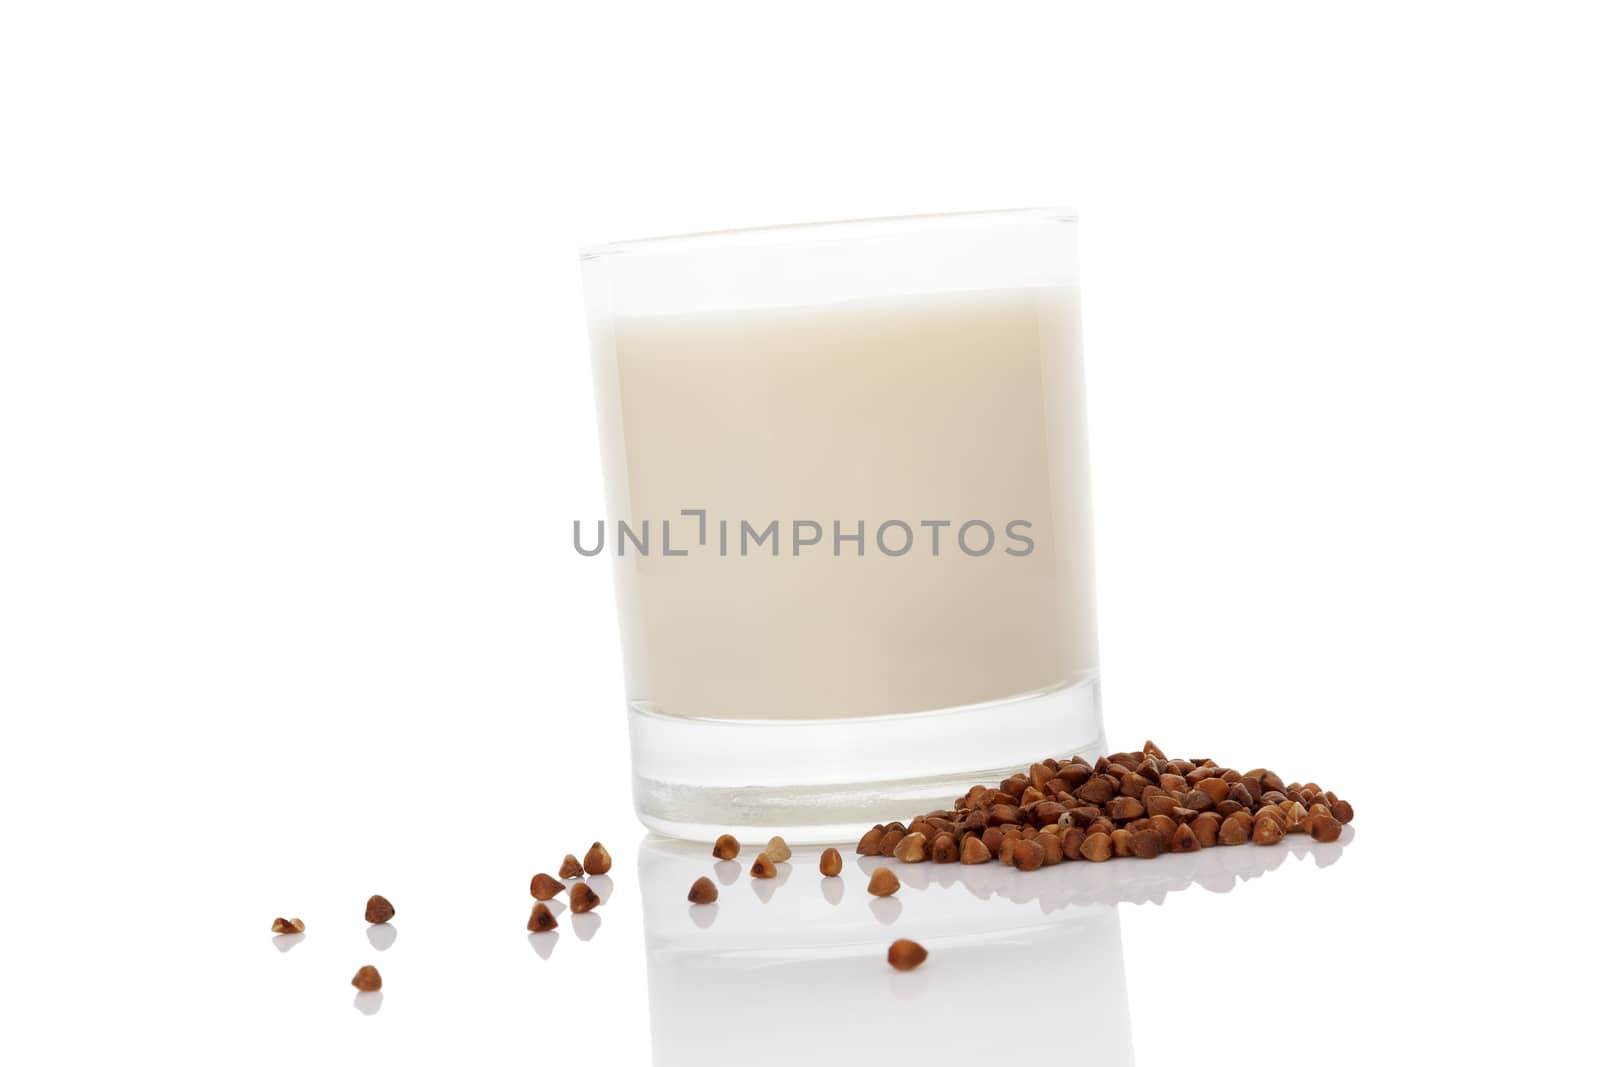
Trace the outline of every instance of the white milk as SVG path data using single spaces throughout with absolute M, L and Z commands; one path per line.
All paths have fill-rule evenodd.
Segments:
M 1045 288 L 885 298 L 828 305 L 619 318 L 595 339 L 611 511 L 637 533 L 649 519 L 649 555 L 607 530 L 605 552 L 615 560 L 629 699 L 636 707 L 682 717 L 807 720 L 920 712 L 1009 698 L 1087 681 L 1097 674 L 1081 367 L 1075 292 Z M 992 549 L 970 556 L 957 543 L 958 526 L 979 519 L 995 530 Z M 907 523 L 914 539 L 903 556 L 885 554 L 874 535 L 889 519 Z M 741 519 L 758 532 L 777 519 L 777 557 L 769 540 L 741 555 Z M 819 523 L 822 541 L 794 553 L 796 519 Z M 864 546 L 846 540 L 834 555 L 834 520 L 847 535 L 864 525 Z M 884 543 L 896 553 L 906 544 L 905 529 L 888 526 Z M 688 555 L 663 556 L 662 520 L 670 520 L 671 548 Z M 706 545 L 699 545 L 700 523 L 682 509 L 706 510 Z M 974 552 L 988 541 L 975 525 L 965 541 Z M 927 522 L 941 520 L 937 557 Z M 720 552 L 722 520 L 728 523 L 727 556 Z

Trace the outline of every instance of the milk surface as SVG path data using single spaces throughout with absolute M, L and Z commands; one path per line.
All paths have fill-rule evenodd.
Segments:
M 595 336 L 596 363 L 611 512 L 637 532 L 650 520 L 649 554 L 609 536 L 605 551 L 614 559 L 630 702 L 671 716 L 803 720 L 924 712 L 1019 696 L 1089 680 L 1097 671 L 1082 383 L 1075 292 L 1041 288 L 878 298 L 827 305 L 618 318 Z M 975 519 L 994 529 L 992 548 L 981 555 L 963 552 L 957 530 Z M 775 519 L 778 535 L 751 547 L 741 523 L 760 533 Z M 975 553 L 988 538 L 972 525 L 964 542 Z M 864 543 L 834 540 L 834 521 L 848 538 L 861 523 Z M 662 521 L 670 522 L 671 549 L 686 555 L 663 555 Z

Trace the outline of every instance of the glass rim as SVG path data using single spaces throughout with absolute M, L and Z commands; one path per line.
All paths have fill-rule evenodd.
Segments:
M 726 246 L 738 247 L 802 241 L 865 238 L 923 228 L 956 227 L 993 222 L 1036 221 L 1076 223 L 1077 215 L 1073 209 L 1062 206 L 1031 207 L 872 217 L 795 223 L 684 233 L 593 244 L 579 247 L 579 258 L 584 261 L 622 254 L 643 254 L 675 251 L 687 248 Z

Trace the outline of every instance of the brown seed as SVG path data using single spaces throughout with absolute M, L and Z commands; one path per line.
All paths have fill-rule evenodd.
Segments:
M 989 862 L 993 855 L 978 835 L 968 835 L 961 843 L 960 862 L 966 865 L 979 864 Z
M 1329 808 L 1333 817 L 1342 824 L 1347 824 L 1353 820 L 1353 808 L 1349 802 L 1342 799 L 1336 799 Z
M 1076 827 L 1070 827 L 1062 834 L 1062 845 L 1064 858 L 1069 861 L 1076 861 L 1082 859 L 1081 848 L 1087 836 L 1084 829 Z
M 534 876 L 530 883 L 530 893 L 535 900 L 546 901 L 554 898 L 558 894 L 567 890 L 561 882 L 545 873 L 539 873 Z
M 1145 809 L 1139 800 L 1131 796 L 1119 796 L 1112 799 L 1107 806 L 1107 813 L 1113 820 L 1122 821 L 1127 821 L 1141 817 L 1145 814 Z
M 784 862 L 790 859 L 792 854 L 790 848 L 781 836 L 773 836 L 769 841 L 765 851 L 769 858 L 776 862 Z
M 1014 846 L 1013 855 L 1013 866 L 1020 871 L 1033 871 L 1043 865 L 1045 856 L 1044 847 L 1035 840 L 1024 839 Z
M 388 922 L 396 913 L 391 903 L 381 895 L 373 895 L 367 902 L 365 912 L 365 921 L 375 924 Z
M 1199 842 L 1201 847 L 1206 848 L 1216 845 L 1223 820 L 1221 815 L 1214 812 L 1207 812 L 1199 815 L 1188 825 Z
M 363 992 L 374 992 L 382 989 L 382 979 L 377 969 L 371 965 L 367 965 L 360 968 L 353 978 L 351 984 Z
M 594 875 L 606 874 L 611 868 L 612 862 L 609 854 L 600 842 L 596 841 L 591 846 L 583 860 L 583 869 L 587 874 Z
M 731 834 L 721 834 L 713 844 L 712 854 L 719 860 L 731 860 L 736 859 L 740 851 L 740 844 Z
M 921 832 L 907 834 L 899 843 L 893 851 L 894 858 L 904 863 L 920 863 L 926 858 L 926 838 Z
M 1330 815 L 1320 813 L 1311 816 L 1306 820 L 1305 829 L 1316 842 L 1330 842 L 1335 841 L 1339 838 L 1343 825 Z
M 558 924 L 554 915 L 545 902 L 537 902 L 533 908 L 527 927 L 530 932 L 541 933 L 552 931 L 556 929 Z
M 928 850 L 930 859 L 935 863 L 953 863 L 959 860 L 959 850 L 954 835 L 948 832 L 942 831 L 934 836 Z
M 768 879 L 775 878 L 778 873 L 775 863 L 765 852 L 761 852 L 751 866 L 750 872 L 752 877 L 758 879 Z
M 878 854 L 885 857 L 892 856 L 895 848 L 906 835 L 904 829 L 887 829 L 880 840 Z
M 1224 821 L 1218 831 L 1218 842 L 1225 846 L 1232 846 L 1244 844 L 1250 837 L 1250 829 L 1249 824 L 1230 818 Z
M 1110 858 L 1113 850 L 1111 839 L 1109 835 L 1101 833 L 1093 833 L 1086 837 L 1081 847 L 1082 858 L 1095 862 L 1102 862 Z
M 688 893 L 689 902 L 696 905 L 713 903 L 717 900 L 719 893 L 717 886 L 709 877 L 702 876 L 693 883 Z
M 602 903 L 596 891 L 585 882 L 581 882 L 574 885 L 571 889 L 569 897 L 569 906 L 574 914 L 587 913 Z
M 1120 792 L 1123 796 L 1136 798 L 1142 796 L 1144 789 L 1152 785 L 1152 781 L 1134 771 L 1122 776 L 1120 783 Z
M 1151 740 L 1147 740 L 1144 744 L 1142 751 L 1147 756 L 1153 757 L 1161 760 L 1165 760 L 1165 755 L 1159 747 Z
M 1046 866 L 1053 866 L 1063 861 L 1064 853 L 1061 835 L 1046 831 L 1033 840 L 1041 848 L 1043 857 L 1042 864 Z M 1060 829 L 1057 827 L 1052 827 L 1048 829 Z
M 1143 859 L 1151 859 L 1161 854 L 1164 850 L 1164 845 L 1161 833 L 1153 828 L 1146 828 L 1133 833 L 1131 843 L 1133 856 Z
M 1196 785 L 1196 789 L 1207 794 L 1215 805 L 1228 797 L 1231 789 L 1229 783 L 1219 777 L 1208 777 L 1200 780 Z
M 1089 804 L 1101 805 L 1107 803 L 1116 792 L 1119 787 L 1115 787 L 1107 777 L 1097 777 L 1091 779 L 1082 785 L 1076 792 L 1078 799 L 1083 802 Z
M 1285 834 L 1282 824 L 1278 820 L 1257 816 L 1252 833 L 1252 841 L 1257 845 L 1267 846 L 1274 845 L 1282 841 Z
M 1020 833 L 1014 832 L 1005 835 L 998 848 L 993 852 L 1000 863 L 1009 866 L 1013 863 L 1016 844 L 1023 840 Z
M 1186 853 L 1199 851 L 1201 847 L 1199 840 L 1189 824 L 1181 824 L 1172 837 L 1170 848 L 1173 853 Z
M 1168 815 L 1180 806 L 1177 800 L 1166 794 L 1151 795 L 1148 800 L 1144 801 L 1146 811 L 1150 816 L 1161 815 Z
M 563 879 L 570 879 L 583 877 L 583 867 L 573 854 L 566 854 L 559 870 L 559 877 Z
M 837 877 L 842 870 L 842 856 L 836 848 L 829 847 L 821 855 L 819 861 L 819 870 L 825 877 Z
M 1058 822 L 1061 816 L 1066 813 L 1067 807 L 1062 803 L 1055 801 L 1043 801 L 1032 810 L 1032 817 L 1036 824 L 1041 827 Z
M 887 957 L 889 964 L 898 971 L 907 971 L 914 969 L 926 960 L 928 953 L 926 949 L 916 942 L 906 939 L 899 939 L 892 943 L 888 950 Z
M 305 926 L 304 921 L 298 918 L 289 919 L 280 917 L 273 919 L 272 928 L 272 934 L 296 934 L 304 932 Z
M 1069 790 L 1074 790 L 1092 777 L 1092 771 L 1086 765 L 1074 763 L 1062 766 L 1059 771 L 1059 776 Z
M 864 833 L 857 846 L 856 853 L 862 855 L 877 855 L 885 829 L 881 826 L 875 826 Z
M 1030 767 L 1029 774 L 1030 783 L 1034 788 L 1043 789 L 1046 783 L 1054 777 L 1055 770 L 1044 763 L 1035 763 Z
M 1133 832 L 1125 827 L 1120 827 L 1112 831 L 1110 838 L 1114 855 L 1118 857 L 1127 857 L 1133 855 L 1132 844 Z
M 894 894 L 900 887 L 900 882 L 893 872 L 887 867 L 878 867 L 871 875 L 867 888 L 870 894 L 881 897 Z
M 1005 836 L 1005 831 L 998 827 L 990 827 L 981 833 L 981 839 L 984 845 L 991 855 L 998 856 Z

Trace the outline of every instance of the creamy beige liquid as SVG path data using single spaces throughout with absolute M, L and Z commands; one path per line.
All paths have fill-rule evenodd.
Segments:
M 606 552 L 615 562 L 629 701 L 666 714 L 741 719 L 817 719 L 926 711 L 1002 699 L 1085 681 L 1097 671 L 1083 405 L 1075 294 L 1061 288 L 884 298 L 833 305 L 622 318 L 596 334 L 596 363 L 613 517 L 651 528 L 648 556 L 629 543 L 619 559 L 615 524 L 607 531 Z M 957 527 L 978 518 L 996 531 L 992 550 L 970 557 L 957 544 Z M 878 525 L 894 518 L 910 525 L 911 551 L 891 558 L 875 542 Z M 740 520 L 760 531 L 777 519 L 779 556 L 769 540 L 741 556 Z M 819 522 L 822 541 L 793 555 L 793 520 Z M 834 556 L 833 520 L 849 535 L 864 522 L 864 555 L 848 540 Z M 1032 553 L 1005 532 L 1012 520 L 1029 521 Z M 671 547 L 687 556 L 662 555 L 662 520 L 671 520 Z M 937 558 L 925 520 L 944 520 Z M 707 511 L 706 546 L 699 545 L 699 521 L 681 509 Z M 720 520 L 728 520 L 728 555 L 719 554 Z M 904 530 L 884 533 L 891 551 L 905 544 Z M 974 527 L 968 547 L 982 549 L 987 537 Z

